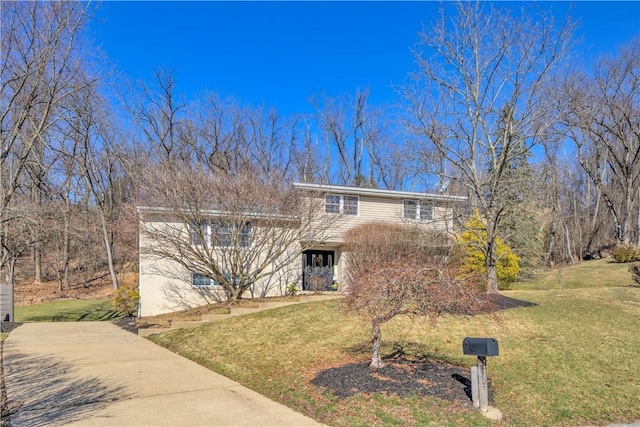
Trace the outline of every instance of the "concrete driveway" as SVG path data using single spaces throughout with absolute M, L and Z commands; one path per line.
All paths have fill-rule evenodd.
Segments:
M 140 337 L 127 332 L 108 322 L 59 322 L 55 323 L 26 323 L 12 331 L 5 343 L 3 357 L 7 395 L 10 403 L 22 405 L 10 418 L 11 426 L 231 426 L 318 426 L 317 422 Z

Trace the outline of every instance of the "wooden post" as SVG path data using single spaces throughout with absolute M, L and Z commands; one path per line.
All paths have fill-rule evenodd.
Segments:
M 479 408 L 479 404 L 478 385 L 479 381 L 478 380 L 478 370 L 477 366 L 472 366 L 471 369 L 471 385 L 472 401 L 473 405 L 475 408 Z
M 478 356 L 477 361 L 478 387 L 479 408 L 481 412 L 488 412 L 488 385 L 486 367 L 486 356 Z

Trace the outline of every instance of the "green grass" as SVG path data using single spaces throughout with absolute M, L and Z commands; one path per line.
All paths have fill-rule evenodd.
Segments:
M 630 264 L 612 262 L 610 258 L 585 262 L 574 266 L 551 270 L 540 274 L 533 280 L 517 283 L 512 286 L 513 289 L 532 290 L 571 289 L 581 288 L 606 287 L 610 286 L 615 287 L 632 285 L 633 283 L 631 276 L 628 270 Z
M 113 320 L 122 316 L 113 310 L 110 299 L 101 299 L 99 300 L 71 300 L 59 301 L 21 307 L 15 307 L 15 322 L 40 322 L 63 321 L 100 321 Z
M 475 363 L 474 358 L 462 355 L 461 342 L 465 336 L 490 336 L 499 339 L 500 355 L 489 360 L 488 370 L 494 389 L 494 403 L 505 415 L 501 425 L 536 426 L 575 426 L 640 421 L 640 384 L 637 380 L 640 361 L 640 289 L 630 287 L 621 273 L 627 266 L 596 261 L 565 269 L 563 273 L 569 279 L 561 291 L 553 282 L 553 273 L 543 275 L 537 280 L 515 285 L 506 295 L 536 303 L 535 307 L 511 309 L 492 316 L 448 317 L 439 320 L 435 327 L 430 323 L 397 318 L 383 328 L 384 353 L 388 354 L 401 345 L 410 356 L 430 358 L 468 366 Z M 332 426 L 413 425 L 487 426 L 492 424 L 476 412 L 466 410 L 442 400 L 415 396 L 401 397 L 382 394 L 358 395 L 340 401 L 309 382 L 322 369 L 357 361 L 366 361 L 369 356 L 369 327 L 360 320 L 342 313 L 337 300 L 286 307 L 153 336 L 154 341 L 190 358 L 271 398 Z

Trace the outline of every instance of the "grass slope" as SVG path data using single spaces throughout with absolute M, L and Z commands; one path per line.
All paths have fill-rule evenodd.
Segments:
M 15 308 L 15 316 L 16 322 L 35 322 L 58 321 L 98 321 L 113 320 L 122 316 L 113 310 L 110 299 L 101 299 L 99 300 L 69 300 L 52 302 Z
M 397 318 L 383 328 L 384 354 L 401 351 L 411 358 L 426 357 L 471 367 L 476 359 L 461 354 L 461 342 L 465 336 L 490 336 L 499 339 L 500 356 L 489 359 L 488 370 L 494 389 L 494 405 L 504 413 L 503 425 L 522 425 L 578 426 L 640 420 L 640 384 L 637 380 L 640 352 L 640 289 L 629 287 L 623 273 L 628 266 L 595 261 L 564 269 L 566 281 L 561 291 L 552 271 L 535 281 L 518 284 L 505 295 L 537 303 L 534 307 L 507 310 L 491 316 L 449 317 L 440 320 L 435 327 L 430 323 Z M 327 424 L 335 426 L 396 425 L 479 426 L 492 424 L 476 412 L 466 410 L 443 400 L 417 396 L 399 397 L 382 393 L 355 396 L 339 400 L 309 382 L 322 369 L 369 359 L 369 326 L 357 318 L 341 313 L 339 300 L 286 307 L 153 336 L 153 340 L 265 395 Z

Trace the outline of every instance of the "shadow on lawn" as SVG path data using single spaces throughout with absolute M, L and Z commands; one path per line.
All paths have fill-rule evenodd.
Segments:
M 97 378 L 79 378 L 75 376 L 71 366 L 49 356 L 33 356 L 26 354 L 5 355 L 3 362 L 7 396 L 7 406 L 10 410 L 8 418 L 3 420 L 3 425 L 20 426 L 51 426 L 62 425 L 81 420 L 87 415 L 107 406 L 109 402 L 126 399 L 128 396 L 123 387 L 106 383 Z

